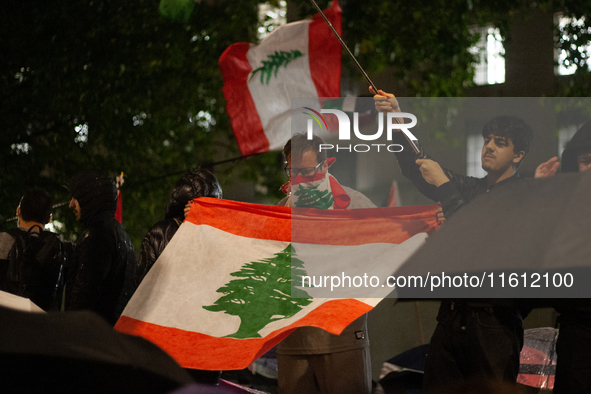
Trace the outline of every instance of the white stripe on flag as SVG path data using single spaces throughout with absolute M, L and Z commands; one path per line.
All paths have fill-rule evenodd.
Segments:
M 309 49 L 308 45 L 310 20 L 292 23 L 278 28 L 264 40 L 261 45 L 251 47 L 246 57 L 254 70 L 262 66 L 264 61 L 269 61 L 268 56 L 278 51 L 290 52 L 297 50 L 301 52 L 303 56 L 291 61 L 286 67 L 279 67 L 276 75 L 272 76 L 267 84 L 261 82 L 261 72 L 257 73 L 253 78 L 249 78 L 248 87 L 256 107 L 268 140 L 270 150 L 277 150 L 282 148 L 285 143 L 291 136 L 290 110 L 292 97 L 300 97 L 319 96 L 312 79 L 309 63 Z M 320 106 L 319 100 L 315 99 L 316 107 Z M 294 84 L 294 80 L 299 82 Z

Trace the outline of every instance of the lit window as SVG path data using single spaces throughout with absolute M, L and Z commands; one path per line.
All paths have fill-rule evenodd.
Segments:
M 470 134 L 467 138 L 467 151 L 466 155 L 467 161 L 467 175 L 480 178 L 484 177 L 488 174 L 482 168 L 481 158 L 481 154 L 484 141 L 482 136 L 479 134 Z
M 480 85 L 505 83 L 505 65 L 503 40 L 500 34 L 499 28 L 489 27 L 474 29 L 472 33 L 480 33 L 480 38 L 477 44 L 469 49 L 470 52 L 476 55 L 478 60 L 475 66 L 474 84 Z
M 569 41 L 571 50 L 577 49 L 581 52 L 583 64 L 587 64 L 587 67 L 591 67 L 591 43 L 589 42 L 583 46 L 578 46 L 574 43 L 581 38 L 578 34 L 591 34 L 591 27 L 585 28 L 585 22 L 584 17 L 580 19 L 575 19 L 559 16 L 558 19 L 558 27 L 560 36 L 558 40 L 559 47 L 569 47 Z M 567 59 L 567 50 L 556 48 L 556 59 L 558 63 L 558 66 L 556 71 L 558 75 L 569 75 L 574 74 L 577 68 L 577 64 Z

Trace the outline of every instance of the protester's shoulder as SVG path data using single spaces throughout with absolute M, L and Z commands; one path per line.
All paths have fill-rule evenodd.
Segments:
M 174 218 L 170 219 L 164 219 L 156 223 L 146 234 L 142 242 L 142 249 L 144 246 L 144 244 L 149 244 L 160 243 L 163 239 L 167 238 L 167 234 L 174 234 L 182 222 L 181 218 Z
M 446 168 L 442 168 L 445 175 L 449 178 L 452 183 L 466 186 L 477 185 L 483 182 L 485 178 L 479 178 L 471 176 L 459 174 Z
M 346 186 L 342 186 L 345 191 L 349 196 L 352 199 L 348 208 L 351 209 L 375 208 L 376 206 L 370 199 L 360 192 Z
M 158 222 L 154 225 L 150 231 L 150 232 L 154 232 L 158 231 L 161 232 L 165 232 L 171 228 L 178 228 L 182 222 L 185 220 L 182 218 L 172 218 L 170 219 L 164 219 Z
M 486 189 L 486 178 L 479 178 L 471 176 L 463 175 L 455 173 L 454 172 L 444 168 L 444 172 L 446 176 L 447 176 L 451 183 L 460 194 L 463 195 L 474 193 L 478 194 L 483 191 L 481 189 Z
M 70 242 L 65 240 L 62 235 L 53 232 L 48 230 L 45 230 L 40 233 L 41 237 L 45 243 L 49 242 L 53 243 L 70 244 L 72 243 Z
M 41 232 L 41 236 L 44 238 L 55 238 L 63 242 L 64 240 L 62 236 L 54 232 L 48 230 L 44 230 Z
M 78 246 L 92 244 L 112 244 L 122 237 L 128 237 L 122 225 L 114 218 L 106 218 L 94 222 L 84 230 L 78 241 Z
M 0 232 L 0 260 L 4 260 L 8 259 L 8 255 L 15 241 L 15 236 L 11 233 L 14 231 L 9 231 L 5 232 Z

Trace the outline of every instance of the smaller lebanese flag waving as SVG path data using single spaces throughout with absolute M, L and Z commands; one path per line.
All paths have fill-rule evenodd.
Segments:
M 341 53 L 341 45 L 320 15 L 316 13 L 311 20 L 305 20 L 287 24 L 276 29 L 258 45 L 241 42 L 232 45 L 226 49 L 219 59 L 219 64 L 224 80 L 223 93 L 227 103 L 226 109 L 238 144 L 243 155 L 280 149 L 291 136 L 290 114 L 291 110 L 291 97 L 340 97 Z M 333 1 L 331 7 L 324 11 L 336 30 L 341 34 L 341 11 L 337 1 Z
M 393 289 L 382 286 L 373 288 L 361 298 L 313 298 L 311 294 L 333 289 L 292 287 L 294 282 L 306 275 L 326 275 L 327 257 L 346 266 L 338 266 L 351 275 L 356 265 L 369 274 L 389 275 L 399 267 L 437 226 L 435 211 L 436 205 L 415 207 L 344 210 L 306 209 L 259 205 L 207 198 L 194 199 L 189 215 L 133 295 L 115 327 L 119 331 L 144 337 L 163 348 L 184 367 L 208 370 L 243 369 L 300 326 L 316 326 L 336 335 L 357 318 L 370 310 Z M 321 264 L 312 264 L 314 258 Z

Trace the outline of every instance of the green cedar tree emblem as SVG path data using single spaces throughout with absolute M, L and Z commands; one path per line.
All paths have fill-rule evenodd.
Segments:
M 300 187 L 294 194 L 296 198 L 294 205 L 297 207 L 313 208 L 326 209 L 330 208 L 333 204 L 333 198 L 331 190 L 318 190 L 319 185 L 309 188 Z
M 232 280 L 215 291 L 224 294 L 211 305 L 202 307 L 207 310 L 214 312 L 223 311 L 228 314 L 240 317 L 241 323 L 238 331 L 227 336 L 233 338 L 260 338 L 259 331 L 273 321 L 290 318 L 303 308 L 312 302 L 308 294 L 303 290 L 290 288 L 293 281 L 307 274 L 303 268 L 303 262 L 295 257 L 295 251 L 290 243 L 283 251 L 276 253 L 274 257 L 244 264 L 239 271 L 234 272 L 229 275 L 242 279 Z
M 253 71 L 250 78 L 252 79 L 260 71 L 260 82 L 263 84 L 268 85 L 272 75 L 273 76 L 277 77 L 277 72 L 282 65 L 285 68 L 292 61 L 304 55 L 298 50 L 293 50 L 289 52 L 285 51 L 276 51 L 272 54 L 267 56 L 268 60 L 262 62 L 263 66 L 258 68 Z

